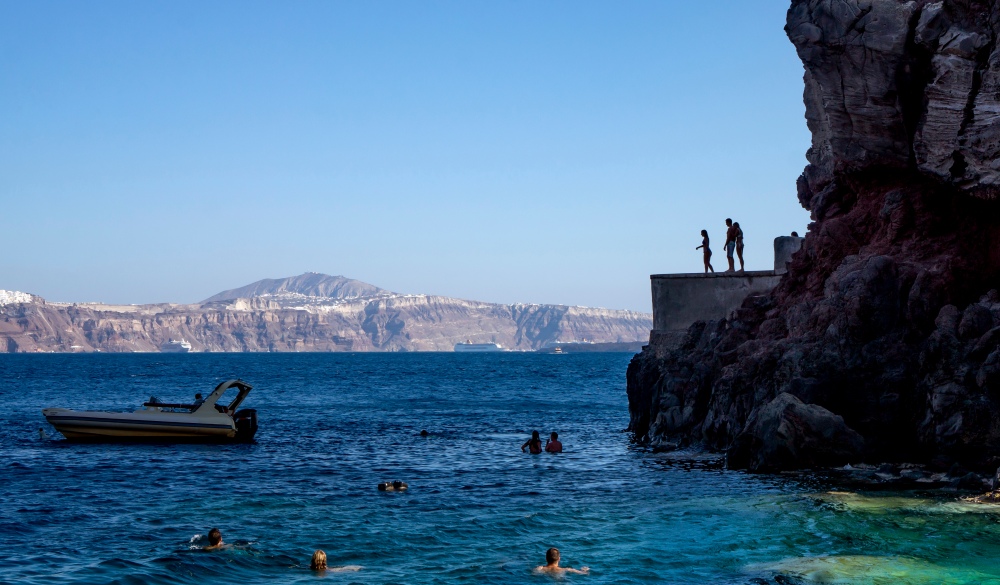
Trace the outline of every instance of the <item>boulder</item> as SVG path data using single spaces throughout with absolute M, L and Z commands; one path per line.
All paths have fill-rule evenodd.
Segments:
M 758 472 L 769 472 L 802 468 L 843 465 L 860 458 L 864 448 L 864 441 L 861 435 L 846 425 L 843 418 L 818 405 L 804 403 L 792 394 L 781 393 L 769 403 L 758 409 L 751 415 L 744 429 L 737 437 L 727 454 L 727 466 L 731 469 L 745 469 Z

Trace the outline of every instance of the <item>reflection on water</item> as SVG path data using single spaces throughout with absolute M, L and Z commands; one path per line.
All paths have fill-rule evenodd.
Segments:
M 999 576 L 1000 518 L 997 507 L 961 502 L 946 495 L 841 493 L 823 480 L 726 472 L 718 456 L 693 453 L 654 454 L 628 445 L 624 376 L 629 355 L 601 354 L 552 356 L 517 354 L 449 355 L 270 355 L 0 356 L 0 581 L 15 583 L 313 583 L 307 561 L 317 547 L 326 550 L 330 566 L 362 565 L 357 573 L 329 574 L 324 583 L 547 583 L 551 579 L 531 574 L 549 546 L 560 547 L 566 566 L 591 566 L 592 575 L 566 577 L 566 583 L 747 583 L 785 579 L 819 583 L 994 582 Z M 60 406 L 112 409 L 136 405 L 151 394 L 179 401 L 238 375 L 255 386 L 245 406 L 258 409 L 261 425 L 256 445 L 74 445 L 58 439 L 40 440 L 41 407 Z M 558 456 L 521 454 L 520 447 L 532 430 L 559 432 L 566 453 Z M 215 526 L 240 547 L 212 554 L 198 550 L 192 538 Z M 377 483 L 398 479 L 410 484 L 407 492 L 378 492 Z

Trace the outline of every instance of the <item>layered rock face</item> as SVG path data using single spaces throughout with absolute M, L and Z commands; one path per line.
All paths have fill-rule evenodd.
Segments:
M 170 339 L 186 339 L 195 351 L 451 351 L 458 341 L 495 342 L 512 349 L 533 350 L 555 341 L 633 342 L 644 337 L 652 324 L 652 315 L 634 312 L 552 305 L 496 304 L 434 296 L 396 294 L 356 280 L 311 273 L 285 279 L 269 279 L 218 294 L 199 304 L 123 305 L 50 303 L 34 295 L 0 292 L 0 352 L 156 351 Z
M 692 325 L 681 348 L 670 353 L 652 346 L 634 359 L 627 374 L 632 430 L 638 439 L 662 448 L 692 445 L 730 451 L 731 467 L 770 470 L 865 461 L 914 461 L 940 466 L 963 465 L 992 472 L 1000 462 L 1000 293 L 1000 190 L 1000 1 L 793 0 L 785 29 L 804 65 L 806 119 L 813 136 L 806 169 L 798 181 L 798 200 L 812 213 L 813 223 L 787 274 L 773 293 L 751 297 L 727 320 Z

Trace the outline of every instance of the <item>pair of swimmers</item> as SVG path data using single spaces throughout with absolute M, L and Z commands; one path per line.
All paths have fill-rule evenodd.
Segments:
M 584 566 L 580 569 L 559 566 L 561 556 L 558 548 L 549 548 L 546 553 L 546 564 L 535 568 L 535 573 L 543 573 L 559 575 L 568 573 L 577 574 L 589 574 L 589 567 Z M 315 571 L 335 571 L 339 572 L 360 570 L 360 566 L 349 566 L 328 568 L 327 563 L 327 554 L 322 550 L 316 550 L 313 555 L 311 561 L 310 568 Z
M 357 571 L 362 568 L 357 565 L 351 565 L 340 567 L 327 567 L 327 554 L 322 550 L 316 550 L 313 554 L 311 559 L 310 566 L 311 570 L 336 572 Z M 215 551 L 230 548 L 233 546 L 225 544 L 222 538 L 221 532 L 219 528 L 212 528 L 208 534 L 209 544 L 201 549 L 207 552 Z
M 589 574 L 589 567 L 585 566 L 580 569 L 569 568 L 560 566 L 561 555 L 557 548 L 551 548 L 546 551 L 546 564 L 535 568 L 535 573 L 543 573 L 559 575 L 568 573 L 577 574 Z M 341 567 L 328 568 L 327 563 L 327 554 L 322 550 L 316 550 L 313 555 L 311 561 L 310 568 L 315 571 L 335 571 L 339 572 L 359 570 L 362 567 L 353 565 Z
M 521 447 L 523 453 L 526 449 L 532 454 L 539 454 L 543 452 L 543 448 L 538 431 L 533 431 L 531 439 L 525 442 Z M 558 433 L 552 432 L 544 447 L 544 452 L 555 453 L 562 453 L 562 445 L 558 438 Z
M 581 574 L 589 574 L 589 567 L 584 566 L 581 570 L 559 566 L 561 556 L 559 550 L 555 548 L 549 548 L 546 553 L 546 565 L 536 567 L 534 572 L 561 575 L 566 573 Z M 363 567 L 356 565 L 350 565 L 339 567 L 327 567 L 327 555 L 324 550 L 318 549 L 313 553 L 310 563 L 310 569 L 316 571 L 345 572 L 358 571 Z M 208 552 L 229 548 L 224 542 L 219 528 L 213 528 L 208 532 L 209 545 L 202 549 Z

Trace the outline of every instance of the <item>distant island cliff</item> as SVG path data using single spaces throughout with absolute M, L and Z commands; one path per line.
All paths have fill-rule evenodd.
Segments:
M 171 340 L 187 340 L 192 351 L 251 352 L 258 351 L 451 351 L 459 341 L 494 342 L 513 350 L 536 350 L 558 341 L 633 342 L 647 336 L 653 319 L 650 314 L 619 310 L 539 304 L 494 304 L 439 296 L 397 294 L 363 282 L 339 276 L 310 273 L 283 279 L 268 279 L 223 292 L 195 304 L 110 305 L 95 303 L 55 303 L 27 293 L 0 291 L 0 352 L 108 352 L 157 351 Z
M 634 359 L 627 372 L 631 428 L 637 439 L 661 449 L 695 446 L 727 452 L 729 467 L 765 471 L 870 462 L 916 462 L 942 469 L 970 468 L 991 473 L 1000 465 L 1000 180 L 1000 7 L 999 1 L 793 0 L 787 15 L 786 31 L 804 65 L 806 121 L 813 136 L 807 166 L 798 181 L 798 198 L 814 219 L 802 246 L 774 291 L 749 296 L 727 319 L 694 324 L 678 349 L 653 344 Z

